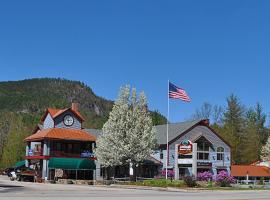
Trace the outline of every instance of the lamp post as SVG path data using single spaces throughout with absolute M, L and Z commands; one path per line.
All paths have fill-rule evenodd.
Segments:
M 247 170 L 246 177 L 246 184 L 248 184 L 249 178 L 249 172 Z

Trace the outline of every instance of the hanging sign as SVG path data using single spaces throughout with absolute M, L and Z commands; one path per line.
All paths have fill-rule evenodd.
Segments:
M 188 140 L 183 140 L 178 147 L 178 152 L 179 154 L 184 155 L 192 153 L 193 147 L 192 142 Z

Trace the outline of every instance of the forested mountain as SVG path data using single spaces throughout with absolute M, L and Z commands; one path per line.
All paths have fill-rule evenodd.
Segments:
M 32 79 L 17 81 L 0 82 L 0 168 L 12 165 L 17 161 L 23 158 L 25 151 L 25 146 L 23 140 L 26 136 L 30 135 L 35 127 L 39 122 L 41 116 L 46 108 L 50 107 L 55 108 L 63 108 L 70 107 L 72 102 L 76 102 L 79 103 L 79 108 L 86 120 L 83 126 L 87 128 L 101 128 L 107 119 L 111 110 L 113 105 L 113 101 L 107 100 L 94 94 L 90 87 L 81 82 L 62 79 L 43 78 L 39 79 Z M 151 113 L 154 125 L 166 123 L 166 118 L 156 111 L 152 112 Z

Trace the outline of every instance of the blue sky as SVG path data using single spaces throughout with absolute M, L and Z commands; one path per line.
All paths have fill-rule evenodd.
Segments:
M 187 119 L 205 100 L 214 104 L 224 105 L 226 97 L 232 93 L 238 95 L 242 102 L 248 106 L 253 106 L 257 101 L 261 102 L 268 114 L 270 110 L 269 76 L 270 52 L 270 1 L 183 1 L 160 1 L 156 0 L 132 1 L 88 1 L 51 0 L 43 1 L 10 1 L 0 1 L 0 81 L 15 80 L 37 77 L 61 77 L 84 82 L 88 85 L 99 95 L 109 99 L 116 99 L 120 85 L 130 84 L 140 90 L 144 90 L 149 98 L 150 109 L 157 109 L 166 116 L 167 109 L 167 82 L 168 78 L 177 85 L 186 89 L 192 99 L 191 104 L 186 104 L 179 101 L 171 101 L 171 113 L 170 120 L 174 122 Z

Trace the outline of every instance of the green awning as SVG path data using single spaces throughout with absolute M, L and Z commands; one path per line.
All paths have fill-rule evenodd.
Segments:
M 21 161 L 20 161 L 16 163 L 15 162 L 14 168 L 17 168 L 25 166 L 25 160 Z
M 49 161 L 48 167 L 51 169 L 59 169 L 76 170 L 95 170 L 96 168 L 95 161 L 87 159 L 73 158 L 50 158 Z

